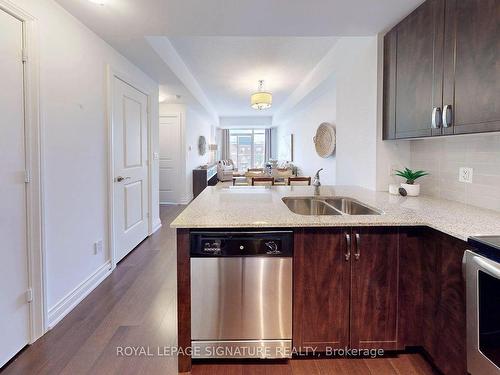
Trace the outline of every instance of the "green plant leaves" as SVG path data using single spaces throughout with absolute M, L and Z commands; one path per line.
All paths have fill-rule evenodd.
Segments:
M 413 184 L 415 180 L 419 178 L 430 174 L 427 171 L 419 170 L 414 171 L 408 168 L 403 169 L 405 170 L 396 170 L 396 175 L 402 177 L 406 179 L 408 184 Z

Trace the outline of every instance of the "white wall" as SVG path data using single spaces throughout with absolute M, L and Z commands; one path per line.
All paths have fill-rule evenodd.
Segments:
M 337 60 L 335 70 L 337 81 L 337 185 L 358 185 L 371 189 L 375 189 L 376 173 L 376 151 L 377 85 L 377 46 L 375 37 L 365 37 L 361 38 L 341 38 L 337 44 Z
M 272 126 L 273 120 L 272 116 L 231 116 L 227 117 L 219 117 L 219 127 L 224 129 L 225 128 L 234 128 L 238 129 L 245 128 L 268 128 Z
M 299 168 L 299 174 L 314 177 L 315 172 L 320 168 L 324 168 L 321 174 L 321 180 L 323 184 L 332 185 L 336 184 L 336 157 L 322 158 L 318 156 L 315 150 L 313 140 L 317 127 L 323 122 L 336 123 L 336 88 L 334 80 L 329 80 L 327 84 L 322 85 L 321 92 L 316 94 L 316 97 L 300 108 L 300 111 L 296 111 L 285 118 L 278 128 L 277 134 L 278 150 L 278 159 L 283 160 L 285 156 L 281 154 L 284 148 L 284 138 L 290 134 L 294 134 L 294 159 L 293 164 Z
M 92 274 L 110 260 L 108 244 L 108 175 L 108 132 L 106 116 L 106 65 L 110 64 L 118 71 L 146 81 L 151 85 L 156 84 L 127 60 L 52 0 L 15 0 L 14 3 L 37 19 L 40 67 L 40 103 L 44 161 L 44 173 L 45 189 L 44 193 L 45 227 L 47 301 L 49 311 L 73 291 Z M 94 255 L 93 242 L 100 239 L 104 240 L 104 252 Z M 157 193 L 153 197 L 153 219 L 159 221 Z M 153 105 L 152 118 L 158 118 L 157 93 L 151 98 Z M 153 179 L 155 192 L 158 184 L 157 166 L 155 161 Z M 157 131 L 154 131 L 155 138 L 152 151 L 158 151 Z
M 211 123 L 208 122 L 196 112 L 188 108 L 186 116 L 186 132 L 187 154 L 186 166 L 187 189 L 188 195 L 191 200 L 193 197 L 192 180 L 193 170 L 201 165 L 207 164 L 210 160 L 210 152 L 208 149 L 208 145 L 213 142 Z M 198 141 L 200 136 L 204 136 L 207 143 L 207 150 L 205 155 L 200 155 L 198 149 Z
M 335 120 L 337 135 L 337 144 L 334 161 L 335 169 L 335 178 L 323 179 L 323 182 L 341 185 L 358 185 L 373 190 L 387 190 L 388 183 L 392 179 L 389 174 L 391 165 L 399 166 L 409 162 L 409 146 L 401 142 L 381 142 L 381 120 L 382 66 L 381 54 L 383 46 L 378 36 L 369 37 L 344 37 L 339 39 L 333 48 L 315 69 L 316 77 L 308 77 L 308 82 L 322 82 L 302 99 L 295 108 L 307 105 L 306 109 L 300 113 L 293 109 L 286 114 L 280 114 L 280 119 L 288 118 L 279 124 L 280 134 L 293 132 L 297 134 L 295 153 L 297 164 L 314 161 L 314 149 L 312 145 L 312 136 L 320 123 L 328 120 L 327 113 L 336 113 Z M 303 117 L 305 112 L 310 112 L 310 123 Z M 325 86 L 331 86 L 330 90 L 321 89 Z M 331 97 L 335 91 L 335 98 Z

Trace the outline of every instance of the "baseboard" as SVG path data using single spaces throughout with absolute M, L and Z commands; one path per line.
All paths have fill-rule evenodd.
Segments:
M 159 230 L 162 226 L 161 220 L 158 217 L 153 224 L 152 233 L 150 234 L 152 234 Z
M 192 195 L 188 196 L 185 196 L 180 199 L 180 204 L 182 205 L 186 205 L 190 203 L 194 198 L 194 196 Z
M 70 312 L 89 294 L 112 272 L 111 262 L 108 261 L 100 267 L 91 275 L 63 298 L 53 307 L 48 310 L 48 329 L 51 329 L 65 317 Z
M 194 198 L 193 196 L 189 197 L 184 197 L 180 199 L 180 200 L 176 202 L 172 202 L 162 201 L 161 200 L 160 205 L 186 205 L 190 203 Z

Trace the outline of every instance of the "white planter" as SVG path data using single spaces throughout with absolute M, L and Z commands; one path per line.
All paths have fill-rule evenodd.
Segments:
M 401 183 L 401 187 L 405 189 L 407 193 L 408 196 L 419 196 L 420 192 L 420 185 L 418 184 L 411 184 Z

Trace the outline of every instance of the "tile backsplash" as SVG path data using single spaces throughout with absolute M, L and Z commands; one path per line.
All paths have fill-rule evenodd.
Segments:
M 488 134 L 447 137 L 411 141 L 411 168 L 427 170 L 431 174 L 420 179 L 421 193 L 446 199 L 453 200 L 479 207 L 500 211 L 500 133 L 488 133 Z M 472 183 L 459 182 L 459 167 L 468 167 L 473 168 L 473 176 Z

